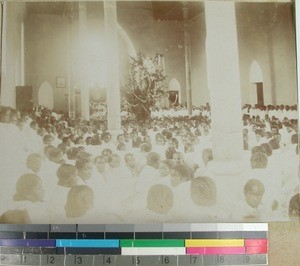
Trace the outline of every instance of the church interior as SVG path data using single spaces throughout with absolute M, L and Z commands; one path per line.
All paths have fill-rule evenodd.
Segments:
M 274 221 L 294 221 L 300 217 L 297 90 L 296 47 L 294 5 L 287 2 L 193 1 L 110 1 L 15 1 L 4 1 L 2 7 L 0 118 L 0 146 L 6 151 L 0 154 L 1 179 L 0 200 L 8 204 L 0 207 L 1 223 L 120 223 L 141 222 Z

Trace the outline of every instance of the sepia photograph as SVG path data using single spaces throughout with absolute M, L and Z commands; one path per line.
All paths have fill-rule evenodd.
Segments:
M 296 53 L 295 3 L 290 1 L 76 1 L 20 1 L 1 0 L 0 172 L 0 223 L 25 224 L 99 224 L 146 223 L 258 222 L 296 221 L 300 219 L 298 101 Z

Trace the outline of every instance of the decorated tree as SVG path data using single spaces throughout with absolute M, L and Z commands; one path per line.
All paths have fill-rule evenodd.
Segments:
M 131 57 L 129 67 L 129 78 L 128 82 L 124 88 L 122 93 L 123 99 L 122 98 L 123 107 L 133 114 L 138 121 L 144 121 L 150 118 L 151 109 L 156 106 L 158 102 L 162 99 L 166 97 L 167 93 L 165 83 L 166 77 L 163 72 L 163 63 L 159 54 L 155 55 L 154 58 L 148 57 L 140 53 L 135 57 Z

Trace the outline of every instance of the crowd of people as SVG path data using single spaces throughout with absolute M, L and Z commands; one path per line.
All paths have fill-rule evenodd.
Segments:
M 123 119 L 121 132 L 108 132 L 106 120 L 93 117 L 88 122 L 78 118 L 73 119 L 62 113 L 57 113 L 41 106 L 35 107 L 32 113 L 23 113 L 9 107 L 0 106 L 0 139 L 2 150 L 0 163 L 1 175 L 0 199 L 2 203 L 0 209 L 2 223 L 124 223 L 171 222 L 240 221 L 282 220 L 299 219 L 300 211 L 299 185 L 298 126 L 297 106 L 257 106 L 245 105 L 242 110 L 244 149 L 244 155 L 241 173 L 236 177 L 241 185 L 240 190 L 236 192 L 236 201 L 229 206 L 224 204 L 219 198 L 221 186 L 232 186 L 224 179 L 220 179 L 210 167 L 213 156 L 211 136 L 210 105 L 194 107 L 192 117 L 187 114 L 186 108 L 179 106 L 163 110 L 153 109 L 150 120 L 141 123 L 132 119 Z

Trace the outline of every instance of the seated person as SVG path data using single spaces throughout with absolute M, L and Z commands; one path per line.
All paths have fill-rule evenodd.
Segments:
M 79 183 L 84 184 L 90 179 L 91 179 L 93 171 L 93 166 L 92 155 L 88 153 L 84 152 L 82 152 L 78 154 L 75 165 L 78 171 L 78 175 L 80 179 L 79 182 Z
M 103 149 L 101 154 L 103 157 L 106 163 L 109 163 L 109 161 L 113 153 L 111 149 Z
M 172 160 L 164 160 L 160 162 L 159 169 L 158 168 L 159 174 L 159 178 L 157 179 L 157 183 L 168 185 L 170 186 L 171 184 L 171 170 L 174 166 L 174 161 Z
M 132 148 L 139 148 L 142 142 L 142 138 L 138 136 L 138 132 L 133 130 L 130 135 L 131 137 L 132 143 L 131 141 L 132 145 Z
M 158 173 L 158 169 L 160 162 L 160 157 L 159 153 L 151 152 L 147 154 L 146 159 L 147 163 L 144 167 L 140 173 L 139 178 L 136 189 L 140 192 L 143 193 L 148 190 L 151 186 L 155 184 L 157 179 L 159 175 Z
M 130 172 L 132 177 L 137 177 L 138 175 L 137 162 L 135 157 L 132 153 L 128 153 L 124 156 L 125 166 Z
M 96 168 L 98 173 L 104 176 L 105 176 L 106 167 L 106 163 L 104 157 L 101 155 L 94 157 L 94 164 Z

